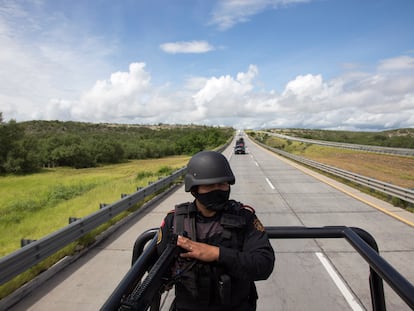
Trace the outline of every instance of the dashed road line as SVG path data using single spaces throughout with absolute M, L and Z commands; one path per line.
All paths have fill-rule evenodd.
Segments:
M 317 252 L 315 254 L 318 258 L 338 288 L 353 311 L 362 311 L 364 310 L 358 302 L 340 277 L 327 259 L 323 253 Z
M 266 180 L 272 190 L 276 189 L 275 188 L 274 186 L 269 179 L 270 178 L 266 178 Z

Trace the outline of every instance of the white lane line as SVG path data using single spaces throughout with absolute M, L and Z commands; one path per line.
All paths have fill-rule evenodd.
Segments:
M 258 167 L 259 167 L 259 163 L 258 165 L 257 161 L 255 161 L 255 165 Z
M 269 184 L 270 188 L 274 190 L 276 188 L 274 186 L 268 178 L 266 178 L 267 183 Z
M 342 280 L 338 275 L 332 266 L 323 253 L 317 252 L 316 251 L 316 255 L 338 288 L 353 311 L 362 311 L 364 310 L 360 305 L 353 295 L 349 290 Z

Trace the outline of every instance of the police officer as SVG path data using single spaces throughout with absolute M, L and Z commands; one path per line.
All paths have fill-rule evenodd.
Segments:
M 190 192 L 195 198 L 194 202 L 184 203 L 179 205 L 165 217 L 160 229 L 157 247 L 160 254 L 174 234 L 178 234 L 177 245 L 183 250 L 172 268 L 171 277 L 175 285 L 175 298 L 172 309 L 180 311 L 199 310 L 212 310 L 216 311 L 229 310 L 249 311 L 256 309 L 257 292 L 254 281 L 267 279 L 273 270 L 275 258 L 273 249 L 266 233 L 253 208 L 229 199 L 231 185 L 235 184 L 235 178 L 227 160 L 221 153 L 210 151 L 202 151 L 193 156 L 188 163 L 185 179 L 185 191 Z

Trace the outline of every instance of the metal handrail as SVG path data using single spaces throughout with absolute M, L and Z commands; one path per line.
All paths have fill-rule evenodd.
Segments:
M 370 266 L 370 276 L 369 280 L 370 284 L 371 298 L 372 306 L 374 311 L 379 311 L 386 310 L 382 280 L 385 280 L 391 287 L 404 301 L 409 307 L 414 308 L 414 286 L 409 282 L 393 267 L 383 258 L 379 254 L 377 243 L 373 237 L 366 231 L 360 228 L 341 226 L 330 226 L 326 227 L 318 227 L 314 228 L 304 227 L 264 227 L 270 238 L 282 239 L 318 238 L 345 238 Z
M 130 292 L 140 281 L 152 263 L 151 260 L 156 252 L 156 245 L 158 229 L 150 229 L 141 234 L 134 244 L 133 259 L 131 268 L 121 281 L 113 292 L 108 298 L 105 303 L 99 310 L 118 310 L 121 302 L 126 293 Z M 146 243 L 151 240 L 150 244 L 144 249 Z
M 384 279 L 395 292 L 410 308 L 414 309 L 414 286 L 408 281 L 391 265 L 383 258 L 379 254 L 377 243 L 370 233 L 360 228 L 343 226 L 309 227 L 285 226 L 266 226 L 265 229 L 270 239 L 298 239 L 339 238 L 345 238 L 370 266 L 370 274 L 369 281 L 372 307 L 373 311 L 385 311 L 386 307 L 383 284 Z M 135 242 L 134 247 L 134 256 L 131 268 L 105 303 L 101 310 L 117 310 L 125 293 L 125 290 L 138 283 L 148 269 L 150 265 L 145 258 L 150 254 L 154 254 L 155 250 L 155 246 L 154 242 L 144 249 L 144 247 L 149 240 L 155 241 L 158 229 L 149 229 L 139 236 Z M 140 276 L 138 279 L 131 276 Z

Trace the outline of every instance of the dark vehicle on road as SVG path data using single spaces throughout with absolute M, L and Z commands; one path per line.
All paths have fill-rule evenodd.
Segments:
M 235 149 L 234 153 L 237 154 L 245 154 L 246 152 L 245 153 L 245 149 L 244 145 L 239 145 L 235 147 Z
M 236 142 L 236 143 L 234 151 L 235 154 L 244 154 L 246 153 L 245 149 L 245 145 L 244 140 L 243 138 L 239 138 Z

